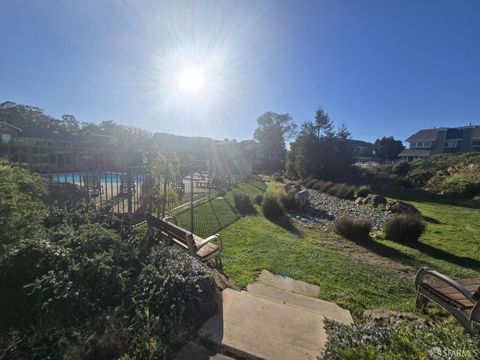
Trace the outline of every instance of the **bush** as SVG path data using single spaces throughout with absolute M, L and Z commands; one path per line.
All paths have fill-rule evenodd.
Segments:
M 312 178 L 308 180 L 303 184 L 308 188 L 313 188 L 313 187 L 317 182 L 319 180 Z
M 357 239 L 367 239 L 369 238 L 372 227 L 371 221 L 368 219 L 352 219 L 347 217 L 343 217 L 336 220 L 335 225 L 335 231 L 339 234 L 348 239 L 354 240 Z
M 260 205 L 262 204 L 263 200 L 263 195 L 261 194 L 257 194 L 259 195 L 256 195 L 254 200 L 255 202 L 255 204 Z
M 394 174 L 403 176 L 407 175 L 411 168 L 411 166 L 409 162 L 405 161 L 400 161 L 393 166 L 393 172 Z
M 244 193 L 234 193 L 234 203 L 236 208 L 238 212 L 242 215 L 250 214 L 255 212 L 255 209 L 252 204 L 250 197 Z
M 420 216 L 412 214 L 399 214 L 394 218 L 386 222 L 384 226 L 385 237 L 390 240 L 401 242 L 416 242 L 425 230 L 425 225 Z
M 264 215 L 267 219 L 275 221 L 280 219 L 284 216 L 285 212 L 284 208 L 283 207 L 276 196 L 270 194 L 266 196 L 265 196 L 262 204 L 262 208 Z
M 281 203 L 286 209 L 290 210 L 294 210 L 298 208 L 298 204 L 296 198 L 296 192 L 293 190 L 289 190 L 286 194 L 282 194 L 279 199 Z
M 346 185 L 347 184 L 337 184 L 325 191 L 330 195 L 338 197 L 342 199 L 347 199 L 351 200 L 354 199 L 355 191 L 355 187 Z
M 362 197 L 366 198 L 371 192 L 371 188 L 368 186 L 361 186 L 357 188 L 356 193 L 356 197 Z
M 328 336 L 328 340 L 323 352 L 323 360 L 362 360 L 385 359 L 455 359 L 474 359 L 476 354 L 480 354 L 480 344 L 478 337 L 470 335 L 456 327 L 445 325 L 434 325 L 399 321 L 391 325 L 379 323 L 346 325 L 325 320 L 325 326 Z M 448 354 L 451 348 L 459 352 L 464 352 L 472 355 L 467 357 Z M 438 355 L 432 357 L 432 349 L 438 349 Z

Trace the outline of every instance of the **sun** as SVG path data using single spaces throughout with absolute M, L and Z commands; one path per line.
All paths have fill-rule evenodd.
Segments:
M 183 91 L 193 93 L 197 93 L 203 89 L 205 85 L 205 75 L 203 69 L 199 67 L 194 66 L 190 66 L 185 68 L 181 71 L 179 81 L 180 89 Z

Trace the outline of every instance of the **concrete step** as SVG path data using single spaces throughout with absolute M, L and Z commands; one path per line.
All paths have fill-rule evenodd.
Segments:
M 257 295 L 270 300 L 283 304 L 293 305 L 313 312 L 331 320 L 346 324 L 352 324 L 353 320 L 349 311 L 340 307 L 334 303 L 328 302 L 320 299 L 285 291 L 275 287 L 262 284 L 257 282 L 258 283 L 249 284 L 247 288 L 248 292 L 253 295 Z
M 222 347 L 229 353 L 249 359 L 266 359 L 289 360 L 316 359 L 320 356 L 327 338 L 323 325 L 323 314 L 299 306 L 272 300 L 258 294 L 227 289 L 222 292 L 222 301 L 223 305 L 220 313 L 207 321 L 199 331 L 200 336 L 209 340 Z
M 320 287 L 303 281 L 293 279 L 289 277 L 275 274 L 263 269 L 255 281 L 286 291 L 291 292 L 298 294 L 312 297 L 316 297 L 320 291 Z

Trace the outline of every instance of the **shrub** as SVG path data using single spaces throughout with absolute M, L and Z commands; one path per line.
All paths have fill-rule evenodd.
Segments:
M 296 192 L 293 190 L 289 190 L 286 194 L 282 194 L 279 199 L 281 203 L 286 209 L 290 210 L 294 210 L 298 208 L 298 204 L 296 198 Z
M 412 214 L 399 214 L 394 218 L 386 222 L 384 226 L 385 237 L 390 240 L 401 242 L 416 242 L 425 230 L 425 225 L 420 216 Z
M 409 162 L 405 161 L 400 161 L 393 166 L 393 173 L 399 175 L 403 176 L 407 175 L 411 168 L 411 166 Z
M 237 210 L 242 215 L 254 213 L 256 211 L 255 210 L 252 204 L 250 197 L 244 193 L 234 193 L 234 203 Z
M 356 189 L 356 197 L 367 197 L 371 192 L 371 188 L 368 186 L 361 186 Z
M 284 215 L 285 211 L 283 207 L 280 203 L 277 197 L 269 194 L 269 195 L 265 196 L 262 205 L 262 209 L 265 217 L 271 220 L 277 220 L 281 219 Z
M 256 195 L 254 200 L 255 202 L 255 204 L 260 205 L 262 204 L 263 200 L 263 195 L 261 194 L 257 194 L 259 195 Z
M 28 239 L 34 237 L 41 229 L 42 222 L 46 214 L 46 208 L 42 201 L 42 197 L 46 194 L 45 184 L 39 176 L 31 174 L 26 170 L 18 166 L 14 166 L 0 163 L 0 246 L 14 243 L 22 239 Z
M 337 219 L 335 223 L 335 231 L 346 238 L 351 240 L 360 239 L 367 239 L 369 238 L 372 227 L 371 221 L 367 219 L 353 219 L 346 217 L 342 217 Z
M 355 187 L 346 185 L 347 184 L 337 184 L 325 191 L 329 194 L 343 199 L 354 199 L 355 191 Z
M 307 180 L 304 185 L 308 188 L 313 188 L 313 187 L 317 182 L 319 180 L 312 178 L 308 180 Z
M 279 175 L 275 175 L 274 178 L 275 181 L 279 182 L 283 182 L 284 180 L 283 176 Z
M 449 356 L 449 349 L 468 352 L 471 356 L 457 358 L 474 359 L 480 352 L 480 343 L 476 337 L 449 325 L 434 325 L 399 321 L 390 326 L 380 323 L 346 325 L 325 320 L 325 326 L 328 336 L 328 341 L 324 349 L 323 360 L 359 360 L 382 359 L 454 359 L 455 355 Z M 432 349 L 438 349 L 439 353 L 432 353 Z

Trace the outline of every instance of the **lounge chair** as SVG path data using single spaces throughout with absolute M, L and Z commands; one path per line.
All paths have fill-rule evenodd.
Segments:
M 436 271 L 423 267 L 418 272 L 415 281 L 415 286 L 417 293 L 416 306 L 423 311 L 429 300 L 433 301 L 445 309 L 455 317 L 470 334 L 478 333 L 480 329 L 480 280 L 454 280 Z
M 125 194 L 126 194 L 130 191 L 129 190 L 133 193 L 135 192 L 135 185 L 133 181 L 131 181 L 130 186 L 129 188 L 128 183 L 128 178 L 126 174 L 122 174 L 120 177 L 120 193 Z
M 96 175 L 85 175 L 87 176 L 83 176 L 83 181 L 85 189 L 87 190 L 90 195 L 101 195 L 103 192 L 103 186 L 102 186 L 100 181 L 100 177 Z

